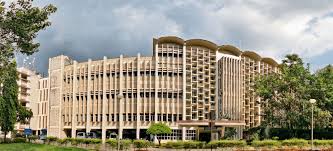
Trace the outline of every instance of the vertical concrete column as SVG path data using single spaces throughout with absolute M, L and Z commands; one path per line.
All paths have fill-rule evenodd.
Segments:
M 106 93 L 106 77 L 107 79 L 106 69 L 107 63 L 106 65 L 107 59 L 107 58 L 105 55 L 103 58 L 103 74 L 102 78 L 103 82 L 103 88 L 102 86 L 103 91 L 102 108 L 102 143 L 105 143 L 106 137 L 106 112 L 105 114 L 106 110 L 107 105 L 108 106 L 107 102 Z
M 119 139 L 122 139 L 123 135 L 122 136 L 123 132 L 123 115 L 124 101 L 123 103 L 124 99 L 125 98 L 119 98 L 119 95 L 123 95 L 123 89 L 122 91 L 123 85 L 123 55 L 120 55 L 119 62 L 119 92 L 117 95 L 119 112 L 119 119 L 118 124 L 119 122 L 118 129 L 118 135 Z
M 76 76 L 77 68 L 77 61 L 74 61 L 73 66 L 73 80 L 72 97 L 73 102 L 72 105 L 72 117 L 71 121 L 72 120 L 71 124 L 72 124 L 71 134 L 72 138 L 75 138 L 76 136 L 76 131 L 77 115 L 76 117 L 77 111 L 76 112 L 77 106 L 77 99 L 76 95 L 77 87 L 77 74 Z
M 137 80 L 136 78 L 137 84 L 137 104 L 136 108 L 137 114 L 136 113 L 137 118 L 136 125 L 136 139 L 140 139 L 140 117 L 139 117 L 141 112 L 140 108 L 141 102 L 140 97 L 141 83 L 139 82 L 145 82 L 140 80 L 140 74 L 141 76 L 140 71 L 141 64 L 140 57 L 140 52 L 137 56 Z
M 186 50 L 187 52 L 186 48 L 186 44 L 184 44 L 183 49 L 183 75 L 182 73 L 183 77 L 182 76 L 183 80 L 183 83 L 182 81 L 183 88 L 182 93 L 183 95 L 182 102 L 183 100 L 182 104 L 182 108 L 183 114 L 182 112 L 183 117 L 182 115 L 182 120 L 186 120 Z M 184 132 L 184 128 L 183 126 L 183 130 Z M 184 134 L 186 131 L 185 129 L 185 131 Z M 184 141 L 184 138 L 183 139 Z
M 91 80 L 91 62 L 92 62 L 90 58 L 88 61 L 88 65 L 87 69 L 88 67 L 87 80 L 88 80 L 87 85 L 87 97 L 86 114 L 86 132 L 90 132 L 91 128 L 91 114 L 90 107 L 94 106 L 91 103 L 91 89 L 92 85 Z
M 185 141 L 186 139 L 186 127 L 182 127 L 182 140 Z
M 158 119 L 157 115 L 158 107 L 158 88 L 159 90 L 158 83 L 160 81 L 156 80 L 159 78 L 158 75 L 158 44 L 156 44 L 155 47 L 155 54 L 153 54 L 154 56 L 155 73 L 155 80 L 154 78 L 155 84 L 155 92 L 154 107 L 155 116 L 154 121 L 157 122 L 157 117 Z

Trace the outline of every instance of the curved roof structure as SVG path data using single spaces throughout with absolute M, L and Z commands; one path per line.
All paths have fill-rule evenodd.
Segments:
M 163 36 L 165 37 L 161 37 L 157 39 L 153 39 L 156 40 L 157 43 L 175 43 L 180 45 L 184 45 L 184 40 L 181 38 L 174 36 Z
M 242 53 L 242 51 L 236 47 L 231 45 L 221 45 L 223 46 L 219 46 L 218 51 L 220 52 L 225 51 L 230 53 L 236 56 L 240 56 Z
M 205 47 L 212 50 L 217 50 L 218 46 L 214 43 L 207 40 L 199 39 L 189 39 L 191 40 L 186 40 L 185 42 L 187 46 L 198 46 Z
M 269 64 L 274 66 L 278 66 L 279 65 L 274 59 L 270 58 L 262 58 L 262 60 L 261 61 Z
M 242 54 L 242 56 L 246 56 L 253 59 L 258 61 L 261 60 L 261 56 L 256 53 L 253 51 L 244 51 Z

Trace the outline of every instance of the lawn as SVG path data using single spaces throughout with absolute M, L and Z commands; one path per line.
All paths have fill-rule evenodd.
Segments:
M 0 144 L 0 150 L 3 151 L 87 151 L 84 149 L 68 147 L 61 147 L 49 145 L 44 144 L 40 144 L 22 143 L 13 143 L 11 144 Z

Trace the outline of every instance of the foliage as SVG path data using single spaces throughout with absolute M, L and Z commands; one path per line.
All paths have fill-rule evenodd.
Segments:
M 59 139 L 57 137 L 49 136 L 46 138 L 46 142 L 49 143 L 55 142 Z
M 25 143 L 26 142 L 26 138 L 21 137 L 17 137 L 13 139 L 13 143 Z
M 42 144 L 24 143 L 14 143 L 10 144 L 0 144 L 0 150 L 11 151 L 86 151 L 86 149 L 77 148 L 71 147 L 61 147 L 50 145 Z
M 171 134 L 172 132 L 171 128 L 167 125 L 164 123 L 153 123 L 148 129 L 146 132 L 148 134 L 156 136 L 156 135 Z M 159 145 L 161 144 L 160 142 L 160 138 L 158 141 L 159 141 Z
M 308 99 L 315 99 L 319 98 L 316 88 L 316 78 L 311 73 L 309 69 L 304 66 L 302 59 L 295 54 L 287 55 L 283 61 L 280 67 L 281 74 L 271 74 L 267 76 L 262 76 L 257 79 L 254 85 L 255 94 L 262 98 L 260 103 L 263 108 L 264 112 L 263 118 L 265 119 L 263 122 L 263 126 L 284 128 L 291 129 L 305 129 L 309 128 L 311 119 L 311 105 Z M 314 106 L 314 114 L 316 125 L 323 128 L 328 126 L 332 116 L 329 112 L 319 106 Z
M 124 140 L 120 140 L 120 148 L 121 150 L 125 150 L 129 149 L 132 143 L 132 140 L 126 139 L 122 139 Z
M 213 148 L 217 148 L 217 147 L 221 148 L 226 147 L 242 147 L 246 146 L 247 142 L 246 144 L 246 141 L 240 140 L 215 140 L 217 141 L 212 141 L 207 144 Z
M 109 139 L 105 141 L 107 142 L 105 143 L 109 144 L 109 146 L 113 149 L 117 148 L 118 143 L 116 139 Z
M 19 0 L 13 2 L 7 6 L 4 1 L 0 1 L 0 53 L 0 83 L 2 86 L 0 100 L 0 124 L 1 130 L 5 133 L 4 138 L 8 132 L 14 130 L 14 125 L 17 121 L 25 123 L 32 117 L 32 112 L 27 110 L 18 103 L 17 96 L 18 92 L 16 64 L 15 59 L 15 52 L 24 53 L 22 54 L 30 55 L 37 51 L 39 44 L 32 40 L 37 37 L 37 32 L 46 28 L 50 23 L 48 20 L 48 16 L 56 11 L 55 7 L 51 5 L 41 8 L 32 6 L 32 0 Z
M 19 107 L 18 98 L 18 90 L 17 79 L 16 64 L 15 62 L 10 64 L 6 70 L 6 72 L 4 80 L 2 84 L 3 84 L 1 91 L 2 91 L 0 94 L 2 94 L 0 97 L 0 125 L 1 129 L 4 133 L 4 140 L 6 138 L 6 134 L 11 131 L 14 130 L 14 125 L 16 122 L 17 116 L 17 112 L 16 112 L 18 105 Z
M 166 148 L 179 149 L 201 149 L 205 147 L 205 142 L 195 141 L 170 141 L 162 145 Z
M 56 11 L 56 7 L 52 5 L 48 5 L 42 8 L 32 6 L 32 0 L 19 0 L 13 2 L 6 6 L 4 1 L 0 1 L 0 48 L 0 64 L 4 65 L 0 67 L 0 71 L 4 67 L 8 65 L 14 57 L 14 51 L 19 52 L 25 54 L 30 55 L 37 51 L 40 44 L 33 40 L 37 36 L 37 32 L 44 29 L 49 26 L 50 26 L 51 22 L 47 20 L 49 16 Z
M 258 147 L 277 147 L 281 145 L 281 142 L 276 140 L 264 140 L 260 141 L 258 140 L 254 140 L 251 144 L 251 146 Z
M 333 140 L 314 140 L 313 143 L 315 146 L 333 146 Z M 311 143 L 310 141 L 309 143 Z
M 302 139 L 292 138 L 294 139 L 283 140 L 282 143 L 283 146 L 294 146 L 303 147 L 308 145 L 308 141 L 303 139 Z
M 31 135 L 29 136 L 28 137 L 29 141 L 36 141 L 38 138 L 39 137 L 35 135 Z
M 152 144 L 150 141 L 146 140 L 134 140 L 133 143 L 134 147 L 140 149 L 145 148 L 147 148 L 153 145 Z
M 224 138 L 222 139 L 232 139 L 237 133 L 236 128 L 232 127 L 226 127 L 225 130 Z

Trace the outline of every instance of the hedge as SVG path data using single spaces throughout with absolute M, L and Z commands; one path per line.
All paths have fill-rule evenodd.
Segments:
M 118 143 L 116 139 L 109 139 L 105 141 L 107 142 L 105 143 L 109 144 L 112 149 L 116 149 L 118 144 Z
M 313 144 L 316 146 L 333 146 L 333 140 L 314 140 Z M 309 142 L 310 145 L 311 141 L 311 139 Z
M 208 143 L 209 146 L 213 148 L 217 148 L 218 146 L 218 148 L 229 147 L 243 147 L 247 145 L 246 141 L 240 140 L 218 140 L 216 141 L 212 141 Z
M 59 139 L 56 137 L 50 136 L 46 138 L 46 142 L 51 143 L 51 142 L 55 142 Z
M 26 138 L 21 137 L 17 137 L 13 139 L 13 142 L 16 143 L 25 143 L 26 142 Z
M 195 141 L 173 141 L 175 142 L 169 141 L 171 142 L 168 142 L 164 144 L 162 144 L 163 147 L 173 149 L 201 149 L 205 147 L 206 146 L 205 142 Z
M 308 145 L 308 141 L 303 139 L 302 139 L 292 138 L 294 139 L 284 140 L 282 141 L 282 145 L 285 146 L 296 146 L 301 147 L 306 146 Z
M 139 149 L 143 148 L 147 148 L 153 145 L 152 144 L 150 141 L 146 140 L 134 140 L 133 143 L 134 147 Z
M 253 142 L 252 140 L 251 146 L 256 147 L 277 147 L 281 145 L 281 142 L 277 140 L 264 140 L 260 141 L 258 140 L 254 140 Z

